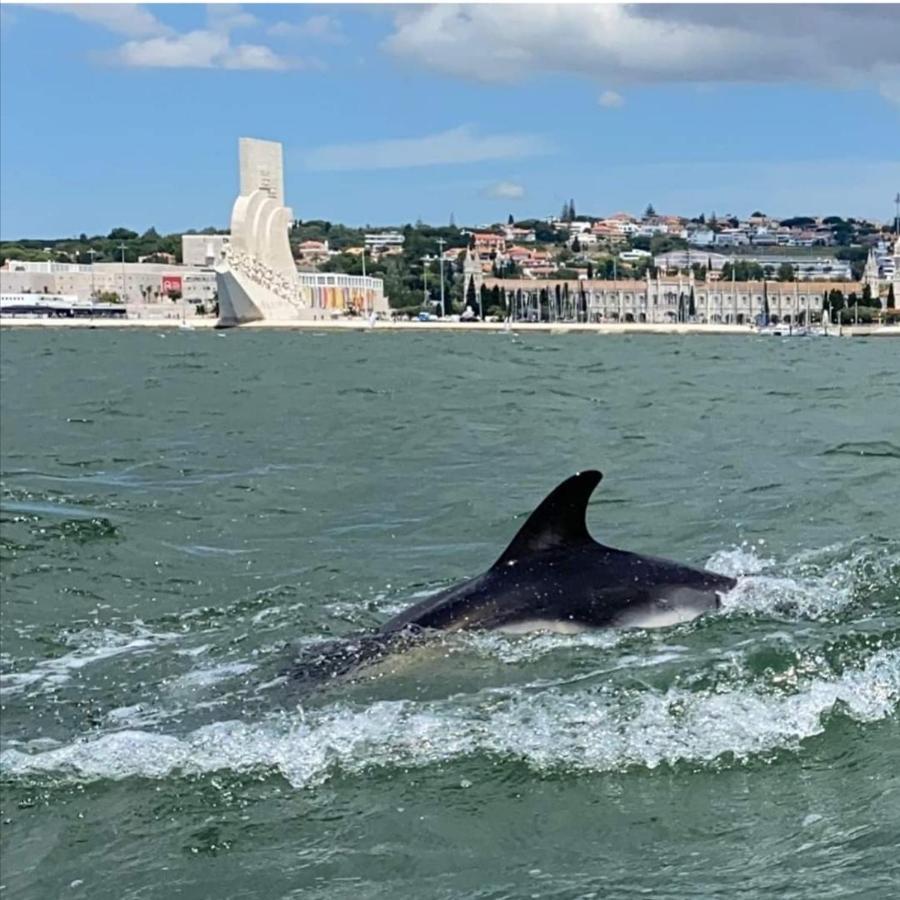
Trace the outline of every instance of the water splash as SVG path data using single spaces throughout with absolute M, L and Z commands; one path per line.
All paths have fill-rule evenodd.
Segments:
M 379 702 L 358 711 L 341 705 L 306 713 L 302 710 L 273 716 L 255 724 L 229 720 L 200 728 L 182 737 L 129 729 L 48 749 L 11 747 L 0 754 L 0 769 L 6 778 L 15 779 L 49 775 L 79 781 L 140 777 L 153 779 L 220 772 L 269 774 L 276 771 L 297 788 L 319 784 L 336 773 L 357 774 L 369 768 L 416 768 L 477 755 L 522 761 L 536 771 L 614 771 L 637 767 L 651 769 L 683 763 L 706 765 L 745 760 L 777 749 L 796 750 L 804 740 L 824 732 L 836 707 L 855 721 L 872 722 L 891 716 L 900 704 L 900 651 L 880 650 L 863 665 L 837 675 L 810 677 L 790 695 L 774 695 L 756 688 L 709 689 L 693 693 L 677 686 L 661 692 L 601 688 L 575 694 L 550 689 L 534 697 L 514 690 L 504 696 L 482 692 L 462 704 L 458 698 L 435 703 Z

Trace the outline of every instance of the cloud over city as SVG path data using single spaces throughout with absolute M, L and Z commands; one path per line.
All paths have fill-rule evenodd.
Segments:
M 525 193 L 524 187 L 520 184 L 509 181 L 502 181 L 491 184 L 487 191 L 488 196 L 500 199 L 518 200 L 524 197 Z
M 872 85 L 890 100 L 900 93 L 900 9 L 894 5 L 596 5 L 538 5 L 437 6 L 405 8 L 396 13 L 393 30 L 382 46 L 391 55 L 412 64 L 451 75 L 491 82 L 512 82 L 547 73 L 576 74 L 615 86 L 669 83 L 804 83 L 852 88 Z
M 551 147 L 548 141 L 540 135 L 517 133 L 479 135 L 472 126 L 463 125 L 446 131 L 418 137 L 388 139 L 366 142 L 321 146 L 309 152 L 304 159 L 307 168 L 322 171 L 368 170 L 404 168 L 526 158 L 550 152 Z
M 210 5 L 206 7 L 206 27 L 179 32 L 163 22 L 148 8 L 135 5 L 85 5 L 65 4 L 48 6 L 49 10 L 66 14 L 129 39 L 112 51 L 92 54 L 95 59 L 105 64 L 139 68 L 156 68 L 233 69 L 279 71 L 316 65 L 314 60 L 304 60 L 279 54 L 267 45 L 238 41 L 233 38 L 234 31 L 259 27 L 258 18 L 237 5 Z

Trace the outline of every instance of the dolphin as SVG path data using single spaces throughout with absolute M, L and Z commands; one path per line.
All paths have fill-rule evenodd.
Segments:
M 290 672 L 303 680 L 335 677 L 417 643 L 435 633 L 468 630 L 490 630 L 515 633 L 545 630 L 569 635 L 594 628 L 663 627 L 685 622 L 720 608 L 721 596 L 736 586 L 733 578 L 673 561 L 612 548 L 592 539 L 586 521 L 588 501 L 603 476 L 598 470 L 588 470 L 573 475 L 555 488 L 528 518 L 501 556 L 486 572 L 425 599 L 393 617 L 376 631 L 318 645 L 302 655 Z

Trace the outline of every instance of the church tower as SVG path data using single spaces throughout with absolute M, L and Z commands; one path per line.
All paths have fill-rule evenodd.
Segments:
M 463 290 L 462 299 L 464 307 L 471 307 L 474 313 L 479 311 L 481 292 L 484 281 L 480 260 L 471 246 L 467 248 L 463 263 Z

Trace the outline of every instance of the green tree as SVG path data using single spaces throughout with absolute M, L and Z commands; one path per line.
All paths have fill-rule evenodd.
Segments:
M 777 279 L 782 282 L 789 282 L 795 280 L 795 273 L 794 268 L 790 263 L 784 262 L 779 265 L 777 272 Z
M 126 228 L 122 227 L 118 227 L 112 229 L 107 238 L 112 241 L 123 241 L 132 240 L 138 237 L 137 233 Z
M 644 215 L 646 217 L 656 217 L 656 212 L 654 207 L 652 204 L 648 204 L 645 210 Z
M 886 300 L 886 308 L 891 310 L 895 309 L 895 299 L 894 286 L 893 282 L 890 283 Z

